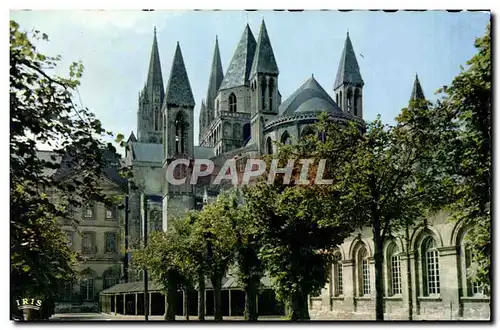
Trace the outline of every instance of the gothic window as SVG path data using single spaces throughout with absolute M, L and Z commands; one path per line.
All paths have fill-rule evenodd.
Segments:
M 117 241 L 116 237 L 116 233 L 112 232 L 108 232 L 106 233 L 105 234 L 105 252 L 108 253 L 113 253 L 117 252 L 116 241 Z
M 266 141 L 266 150 L 268 155 L 272 155 L 273 153 L 273 140 L 272 142 L 271 137 L 268 137 Z
M 82 238 L 82 253 L 85 254 L 89 254 L 94 253 L 96 252 L 95 245 L 95 233 L 93 232 L 84 232 Z
M 422 253 L 422 273 L 424 277 L 423 281 L 424 285 L 424 296 L 436 295 L 440 295 L 440 287 L 439 264 L 439 256 L 435 240 L 432 236 L 428 236 L 423 240 L 421 249 Z
M 339 95 L 337 92 L 336 97 L 336 104 L 339 105 Z
M 368 253 L 365 247 L 363 246 L 358 250 L 356 259 L 357 265 L 358 281 L 359 285 L 358 290 L 358 296 L 370 295 L 371 291 L 370 282 L 370 267 L 368 257 Z
M 354 115 L 357 116 L 359 115 L 359 104 L 361 100 L 360 99 L 360 93 L 359 89 L 356 89 L 354 95 Z
M 343 280 L 342 257 L 339 251 L 337 251 L 334 255 L 333 259 L 332 272 L 332 281 L 333 279 L 332 284 L 334 289 L 333 293 L 335 297 L 342 296 L 343 294 Z
M 188 124 L 183 113 L 179 111 L 174 122 L 175 132 L 175 140 L 176 154 L 184 154 L 187 150 L 187 134 Z
M 220 103 L 218 99 L 216 102 L 216 107 L 217 115 L 219 113 L 220 107 Z
M 273 109 L 273 103 L 274 83 L 273 79 L 270 79 L 269 81 L 268 92 L 269 96 L 268 94 L 269 105 L 268 107 L 269 111 L 272 111 Z
M 302 138 L 306 138 L 305 137 L 310 135 L 314 135 L 314 131 L 312 127 L 311 126 L 307 126 L 303 129 L 302 134 Z
M 236 97 L 234 93 L 231 93 L 229 96 L 229 111 L 232 112 L 236 112 L 237 110 L 237 101 Z
M 343 106 L 342 91 L 340 91 L 339 96 L 339 102 L 340 100 L 339 107 L 343 110 L 344 110 Z
M 290 136 L 286 130 L 282 135 L 281 138 L 281 143 L 285 144 L 286 145 L 292 145 Z
M 80 293 L 84 301 L 92 301 L 94 298 L 94 279 L 91 273 L 86 273 L 88 274 L 84 274 L 81 280 L 80 287 Z
M 352 102 L 353 96 L 352 89 L 348 89 L 347 94 L 347 111 L 352 111 Z
M 266 82 L 264 78 L 261 81 L 261 110 L 265 110 L 266 109 L 265 104 L 266 100 L 265 98 Z
M 159 128 L 159 113 L 158 108 L 155 108 L 154 111 L 154 117 L 153 121 L 154 119 L 155 130 L 156 132 Z
M 250 123 L 247 123 L 243 125 L 243 140 L 245 144 L 249 139 L 250 139 L 251 135 Z
M 393 241 L 389 246 L 387 250 L 386 263 L 387 261 L 388 285 L 388 289 L 389 296 L 399 295 L 402 294 L 401 279 L 401 274 L 400 257 L 398 254 L 399 252 L 396 244 Z

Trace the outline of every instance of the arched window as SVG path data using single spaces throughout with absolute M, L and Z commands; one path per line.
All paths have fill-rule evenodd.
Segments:
M 286 130 L 281 136 L 281 143 L 285 144 L 286 145 L 292 145 L 290 136 Z
M 265 110 L 266 108 L 265 104 L 266 102 L 265 94 L 266 86 L 266 82 L 264 77 L 261 81 L 261 110 Z
M 273 99 L 274 87 L 274 83 L 273 79 L 271 79 L 269 80 L 268 91 L 269 95 L 268 96 L 268 101 L 269 99 L 268 105 L 269 103 L 268 107 L 269 111 L 272 111 L 273 109 Z
M 343 295 L 343 280 L 342 257 L 340 251 L 338 251 L 334 254 L 333 258 L 332 271 L 332 278 L 333 292 L 334 296 L 338 297 Z
M 473 250 L 471 246 L 468 242 L 468 235 L 465 235 L 462 240 L 461 247 L 461 254 L 465 257 L 461 258 L 462 260 L 462 274 L 464 274 L 463 279 L 463 287 L 466 288 L 465 294 L 470 297 L 475 296 L 480 296 L 484 295 L 484 291 L 480 282 L 474 280 L 472 276 L 472 269 L 474 265 L 474 257 Z
M 398 295 L 402 294 L 401 279 L 401 273 L 400 258 L 398 249 L 396 244 L 393 242 L 391 242 L 387 249 L 386 261 L 387 265 L 388 295 L 391 296 Z
M 340 94 L 339 98 L 340 104 L 339 102 L 339 107 L 343 110 L 344 110 L 343 106 L 342 91 L 340 91 L 339 96 Z
M 245 143 L 250 139 L 251 135 L 250 123 L 247 123 L 243 125 L 243 139 L 244 143 Z
M 421 252 L 422 258 L 422 270 L 424 289 L 424 296 L 436 295 L 440 295 L 440 286 L 439 263 L 439 255 L 436 244 L 435 239 L 431 236 L 427 236 L 422 242 Z
M 337 92 L 336 97 L 336 104 L 339 105 L 339 95 Z
M 310 126 L 306 126 L 303 130 L 301 135 L 303 139 L 304 138 L 307 136 L 311 136 L 314 135 L 314 129 Z
M 352 109 L 353 103 L 352 105 L 353 94 L 352 89 L 349 88 L 347 92 L 347 111 L 350 112 L 352 111 Z
M 80 294 L 81 296 L 84 301 L 93 301 L 94 299 L 94 279 L 92 273 L 88 272 L 84 274 L 83 273 L 82 278 L 80 284 Z
M 266 141 L 266 144 L 267 154 L 269 154 L 269 155 L 273 154 L 273 149 L 271 137 L 268 137 Z
M 219 114 L 220 108 L 220 103 L 218 99 L 216 102 L 216 116 L 220 115 Z
M 356 260 L 357 264 L 358 282 L 358 296 L 370 295 L 371 291 L 370 282 L 370 267 L 368 259 L 368 253 L 365 247 L 363 245 L 358 251 Z
M 186 152 L 187 152 L 187 141 L 188 139 L 187 134 L 188 128 L 188 124 L 183 113 L 179 111 L 174 122 L 175 130 L 175 146 L 176 154 L 182 154 Z
M 236 97 L 234 93 L 231 93 L 229 96 L 229 101 L 228 99 L 229 107 L 229 111 L 232 112 L 236 112 L 237 110 L 237 101 Z
M 360 97 L 360 93 L 359 89 L 356 89 L 354 95 L 354 104 L 353 106 L 354 110 L 354 115 L 357 116 L 359 115 L 359 111 Z

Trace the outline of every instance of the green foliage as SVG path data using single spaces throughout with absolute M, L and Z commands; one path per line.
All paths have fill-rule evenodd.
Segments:
M 89 198 L 113 205 L 116 201 L 108 197 L 97 185 L 104 168 L 117 164 L 115 157 L 106 157 L 106 155 L 115 155 L 116 151 L 110 144 L 105 144 L 100 137 L 106 133 L 99 120 L 87 109 L 76 105 L 72 100 L 84 67 L 80 62 L 70 67 L 70 78 L 56 77 L 50 72 L 57 64 L 61 57 L 49 57 L 38 52 L 32 41 L 48 41 L 47 35 L 34 30 L 30 33 L 21 31 L 17 22 L 10 21 L 10 173 L 11 287 L 13 296 L 26 296 L 53 297 L 61 281 L 74 277 L 75 255 L 68 246 L 56 220 L 60 217 L 70 218 L 70 207 L 81 207 Z M 54 156 L 48 161 L 38 157 L 37 144 L 45 144 L 52 148 Z M 61 159 L 74 175 L 47 175 L 46 170 L 59 170 Z

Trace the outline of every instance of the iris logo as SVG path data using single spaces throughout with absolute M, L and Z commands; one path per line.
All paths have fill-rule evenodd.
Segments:
M 30 298 L 22 298 L 24 299 L 20 299 L 16 300 L 16 303 L 19 310 L 24 310 L 29 309 L 36 310 L 40 310 L 40 309 L 42 305 L 42 300 L 38 299 Z

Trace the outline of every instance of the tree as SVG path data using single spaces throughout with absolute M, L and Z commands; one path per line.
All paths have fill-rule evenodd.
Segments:
M 233 261 L 236 238 L 233 227 L 235 212 L 233 212 L 234 206 L 234 201 L 229 194 L 225 193 L 218 196 L 216 201 L 205 206 L 201 211 L 195 224 L 194 234 L 198 242 L 204 241 L 206 245 L 206 275 L 210 278 L 214 291 L 214 319 L 218 321 L 222 320 L 222 299 L 221 295 L 222 281 Z
M 237 265 L 237 273 L 238 279 L 245 293 L 245 307 L 244 314 L 245 320 L 254 321 L 258 320 L 258 313 L 256 303 L 257 295 L 259 291 L 261 278 L 263 277 L 264 267 L 258 255 L 261 245 L 261 241 L 259 233 L 260 228 L 258 227 L 259 223 L 255 222 L 252 215 L 252 211 L 245 203 L 242 192 L 236 189 L 231 192 L 233 199 L 233 206 L 232 211 L 236 213 L 232 218 L 234 222 L 233 225 L 236 236 L 235 253 L 235 257 Z
M 182 289 L 189 281 L 190 265 L 186 258 L 188 252 L 182 236 L 177 229 L 184 227 L 183 221 L 178 219 L 172 219 L 169 226 L 168 232 L 155 232 L 150 235 L 147 245 L 133 252 L 134 265 L 142 269 L 147 269 L 151 274 L 152 279 L 162 285 L 163 291 L 166 297 L 165 316 L 165 320 L 170 321 L 175 321 L 175 317 L 177 304 L 177 296 L 178 290 Z
M 307 299 L 308 295 L 316 293 L 328 282 L 328 265 L 332 262 L 331 254 L 326 252 L 342 242 L 354 230 L 351 225 L 330 221 L 325 226 L 325 221 L 330 213 L 330 204 L 321 202 L 327 199 L 321 197 L 322 192 L 320 188 L 312 186 L 300 186 L 284 187 L 280 184 L 270 185 L 266 183 L 260 183 L 255 186 L 244 188 L 244 196 L 245 202 L 252 211 L 254 221 L 258 223 L 262 244 L 258 255 L 274 283 L 278 299 L 290 306 L 289 316 L 290 320 L 305 320 L 309 319 Z
M 32 41 L 48 41 L 48 36 L 35 30 L 29 33 L 21 31 L 17 22 L 10 21 L 10 129 L 11 261 L 11 294 L 16 297 L 28 295 L 39 297 L 50 303 L 47 299 L 53 299 L 60 282 L 74 277 L 75 254 L 70 250 L 56 220 L 60 217 L 69 217 L 69 206 L 80 207 L 87 197 L 110 204 L 117 202 L 106 195 L 97 185 L 105 169 L 117 165 L 116 149 L 111 145 L 103 142 L 102 136 L 111 133 L 105 131 L 101 124 L 89 110 L 75 104 L 73 100 L 83 69 L 83 64 L 74 63 L 70 68 L 70 78 L 57 77 L 50 73 L 61 57 L 49 57 L 38 52 Z M 53 148 L 53 155 L 49 161 L 39 157 L 37 143 L 45 144 Z M 67 170 L 79 174 L 71 177 L 61 175 Z M 46 170 L 58 170 L 55 175 L 47 175 Z
M 462 221 L 471 227 L 468 237 L 474 256 L 474 262 L 471 274 L 472 280 L 481 283 L 487 292 L 492 280 L 490 271 L 491 265 L 491 222 L 492 170 L 492 145 L 491 124 L 492 112 L 491 27 L 489 23 L 483 37 L 476 39 L 475 46 L 478 52 L 467 63 L 468 67 L 455 77 L 450 86 L 442 89 L 443 98 L 436 107 L 444 116 L 451 117 L 455 135 L 454 139 L 441 139 L 440 149 L 449 156 L 439 165 L 446 168 L 450 177 L 454 178 L 456 183 L 455 202 L 450 205 L 458 221 Z

